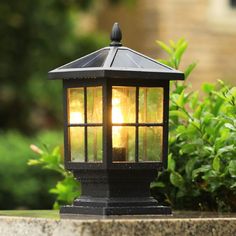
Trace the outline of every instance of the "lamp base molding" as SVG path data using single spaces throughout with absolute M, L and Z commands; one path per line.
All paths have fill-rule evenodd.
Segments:
M 150 183 L 156 178 L 157 170 L 149 170 L 99 170 L 74 171 L 74 174 L 77 180 L 81 182 L 82 194 L 79 198 L 76 198 L 71 206 L 62 206 L 60 210 L 60 214 L 65 214 L 108 215 L 171 215 L 171 208 L 166 206 L 160 206 L 157 200 L 150 196 Z
M 60 210 L 60 214 L 65 214 L 65 215 L 69 214 L 82 215 L 101 215 L 105 216 L 116 215 L 170 215 L 172 214 L 171 209 L 170 207 L 162 206 L 154 206 L 150 207 L 146 206 L 142 207 L 92 207 L 72 206 L 62 206 Z
M 61 207 L 60 212 L 62 214 L 78 214 L 101 215 L 157 215 L 171 215 L 171 208 L 164 206 L 159 206 L 157 201 L 153 197 L 128 199 L 129 198 L 117 198 L 113 199 L 103 198 L 92 198 L 82 197 L 74 200 L 74 205 L 70 206 L 65 206 Z

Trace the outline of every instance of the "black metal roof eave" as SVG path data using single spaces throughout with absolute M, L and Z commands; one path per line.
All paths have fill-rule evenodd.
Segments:
M 122 70 L 98 69 L 94 70 L 95 69 L 91 70 L 56 70 L 50 71 L 48 74 L 48 78 L 51 79 L 70 79 L 75 78 L 73 79 L 97 78 L 129 78 L 146 79 L 150 79 L 169 80 L 184 80 L 184 73 L 175 70 L 166 72 L 164 71 L 150 71 L 144 70 L 140 71 L 128 70 Z
M 171 80 L 184 80 L 184 73 L 180 72 L 175 70 L 166 72 L 166 71 L 154 71 L 141 70 L 137 71 L 131 70 L 106 70 L 105 73 L 105 77 L 112 78 L 128 78 L 147 79 L 152 79 Z

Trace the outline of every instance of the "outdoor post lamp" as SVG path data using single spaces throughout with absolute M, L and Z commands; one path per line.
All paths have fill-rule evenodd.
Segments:
M 168 124 L 169 80 L 184 80 L 183 73 L 166 66 L 129 48 L 122 46 L 121 41 L 122 36 L 119 26 L 115 23 L 112 30 L 110 46 L 99 50 L 49 72 L 49 79 L 63 79 L 64 101 L 64 115 L 65 167 L 72 172 L 77 180 L 81 182 L 82 190 L 82 195 L 74 201 L 72 206 L 64 206 L 60 209 L 61 214 L 121 215 L 134 214 L 171 214 L 171 208 L 160 206 L 156 200 L 150 196 L 150 183 L 157 177 L 157 172 L 162 170 L 167 165 L 168 139 Z

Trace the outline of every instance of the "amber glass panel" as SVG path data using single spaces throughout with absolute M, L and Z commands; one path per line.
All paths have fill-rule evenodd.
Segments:
M 113 126 L 112 129 L 112 142 L 113 146 L 112 150 L 113 156 L 113 162 L 119 162 L 126 161 L 133 162 L 135 159 L 135 127 L 123 126 Z
M 163 127 L 139 127 L 139 161 L 161 161 L 162 153 L 162 143 Z
M 84 123 L 84 89 L 82 88 L 69 88 L 68 91 L 68 120 L 69 124 Z
M 87 87 L 87 119 L 88 123 L 102 123 L 102 88 L 101 86 L 99 87 Z
M 139 122 L 142 123 L 162 123 L 163 121 L 163 88 L 154 88 L 140 87 L 139 92 Z
M 135 87 L 125 87 L 117 86 L 112 88 L 112 122 L 115 123 L 134 123 L 135 121 L 135 94 L 136 90 Z
M 101 162 L 102 160 L 103 153 L 102 152 L 102 127 L 88 127 L 88 161 L 91 162 Z
M 84 146 L 84 127 L 70 127 L 69 129 L 70 145 L 71 157 L 71 161 L 76 162 L 84 162 L 84 155 L 85 151 Z

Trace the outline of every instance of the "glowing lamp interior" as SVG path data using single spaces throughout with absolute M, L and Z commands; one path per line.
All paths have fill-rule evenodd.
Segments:
M 134 145 L 138 146 L 138 159 L 141 161 L 151 161 L 160 159 L 162 152 L 163 118 L 163 88 L 149 87 L 151 88 L 142 87 L 138 87 L 138 101 L 136 97 L 137 93 L 137 87 L 112 86 L 112 114 L 111 118 L 112 124 L 112 162 L 121 162 L 123 161 L 134 162 L 137 157 Z M 88 162 L 95 162 L 102 161 L 103 153 L 103 108 L 102 87 L 72 88 L 68 89 L 68 129 L 70 141 L 70 155 L 72 161 L 76 161 L 83 162 L 86 156 Z
M 112 101 L 112 123 L 121 124 L 125 121 L 124 120 L 121 108 L 121 103 L 119 98 L 113 98 Z M 122 147 L 122 137 L 121 135 L 122 131 L 122 127 L 120 126 L 114 126 L 112 131 L 113 133 L 113 138 L 114 136 L 113 142 L 113 146 L 116 147 Z

